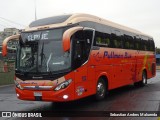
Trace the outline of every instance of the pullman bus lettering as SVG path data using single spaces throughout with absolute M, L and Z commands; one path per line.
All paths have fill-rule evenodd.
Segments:
M 111 51 L 109 54 L 107 50 L 106 52 L 105 50 L 103 58 L 107 58 L 105 57 L 110 58 L 131 58 L 131 55 L 126 52 L 123 54 L 117 54 L 113 52 L 115 51 Z
M 68 101 L 72 101 L 92 95 L 94 95 L 97 100 L 102 100 L 110 90 L 127 85 L 132 84 L 136 86 L 145 86 L 147 83 L 147 79 L 154 77 L 156 73 L 155 45 L 152 37 L 136 30 L 114 23 L 108 21 L 92 15 L 84 14 L 68 14 L 70 15 L 53 16 L 55 17 L 46 18 L 34 21 L 25 29 L 19 34 L 8 37 L 3 41 L 2 48 L 3 57 L 7 55 L 7 42 L 15 39 L 19 42 L 16 53 L 15 72 L 14 80 L 17 97 L 22 100 L 49 101 L 61 102 Z

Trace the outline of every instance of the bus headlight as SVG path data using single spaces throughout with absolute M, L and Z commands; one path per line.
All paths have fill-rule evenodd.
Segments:
M 15 80 L 14 80 L 16 87 L 22 90 L 23 89 L 19 83 Z
M 72 81 L 72 79 L 68 79 L 70 80 L 67 80 L 59 84 L 54 90 L 57 91 L 61 89 L 63 89 L 67 87 Z

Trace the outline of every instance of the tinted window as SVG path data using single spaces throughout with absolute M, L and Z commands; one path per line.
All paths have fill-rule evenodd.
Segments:
M 147 51 L 150 51 L 150 44 L 148 39 L 146 44 L 147 48 Z
M 155 45 L 153 40 L 149 40 L 149 50 L 151 51 L 155 51 Z
M 141 38 L 141 50 L 146 51 L 148 50 L 148 37 L 142 35 Z
M 111 46 L 114 48 L 122 48 L 122 43 L 121 36 L 117 36 L 116 34 L 110 34 L 112 35 L 112 39 Z
M 134 49 L 134 41 L 133 37 L 126 35 L 124 35 L 124 48 L 127 49 Z
M 140 50 L 141 48 L 141 39 L 137 37 L 134 37 L 134 49 L 136 50 Z
M 141 39 L 139 35 L 137 35 L 135 36 L 134 34 L 130 33 L 127 34 L 127 33 L 122 36 L 121 34 L 112 33 L 112 34 L 105 33 L 99 32 L 96 31 L 95 34 L 94 45 L 102 47 L 103 47 L 120 48 L 136 50 L 150 51 L 154 51 L 155 47 L 154 45 L 154 41 L 152 40 L 144 40 L 149 38 L 146 38 L 148 37 L 142 36 L 143 39 Z M 133 36 L 135 37 L 132 37 Z
M 106 33 L 97 32 L 96 30 L 95 36 L 95 40 L 93 41 L 95 41 L 94 45 L 98 46 L 107 47 L 111 47 L 111 42 L 110 35 Z
M 148 40 L 141 40 L 141 50 L 147 51 L 148 49 L 149 51 L 148 46 Z

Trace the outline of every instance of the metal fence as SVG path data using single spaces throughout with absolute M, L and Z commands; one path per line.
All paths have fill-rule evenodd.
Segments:
M 14 83 L 14 79 L 13 81 L 14 77 L 15 63 L 14 61 L 10 61 L 7 59 L 2 59 L 4 60 L 0 60 L 0 86 L 3 85 L 13 84 Z

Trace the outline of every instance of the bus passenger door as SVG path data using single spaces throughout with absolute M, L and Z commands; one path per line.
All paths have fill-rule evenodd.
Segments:
M 90 52 L 92 44 L 94 34 L 94 30 L 87 28 L 88 29 L 83 28 L 85 29 L 78 31 L 73 35 L 71 40 L 72 46 L 72 69 L 74 69 L 75 75 L 75 99 L 81 98 L 89 95 L 92 94 L 93 90 L 91 89 L 92 87 L 91 83 L 92 84 L 94 77 L 93 78 L 94 73 L 94 69 L 90 69 L 90 67 L 88 67 L 90 62 L 89 59 Z

